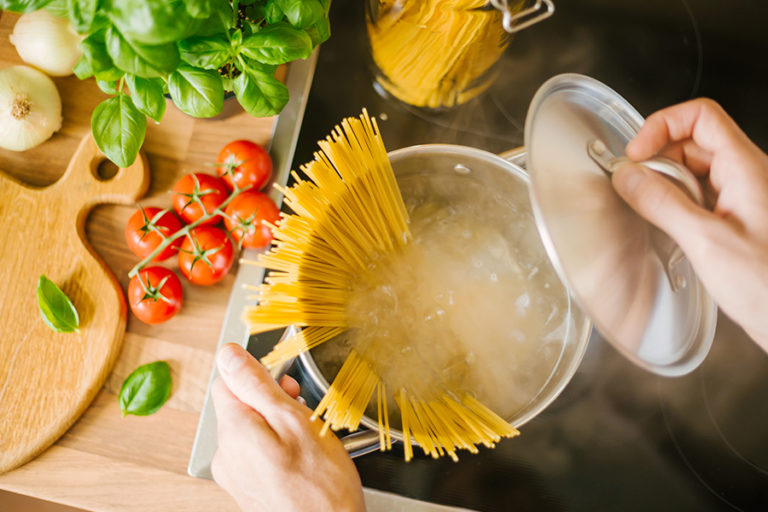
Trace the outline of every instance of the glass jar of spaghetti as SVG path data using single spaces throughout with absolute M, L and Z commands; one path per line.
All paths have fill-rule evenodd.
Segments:
M 486 90 L 495 78 L 497 63 L 510 41 L 511 34 L 529 26 L 551 15 L 554 11 L 552 0 L 368 0 L 366 23 L 376 82 L 387 93 L 408 104 L 419 107 L 434 108 L 450 107 L 464 103 Z

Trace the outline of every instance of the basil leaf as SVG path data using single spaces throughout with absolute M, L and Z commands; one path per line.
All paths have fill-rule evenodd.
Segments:
M 208 18 L 211 14 L 213 8 L 211 0 L 186 0 L 186 10 L 192 17 L 197 18 Z
M 216 70 L 223 66 L 230 58 L 230 44 L 224 36 L 197 37 L 193 37 L 183 40 L 178 43 L 181 59 L 191 65 L 199 68 Z
M 0 10 L 6 10 L 21 13 L 25 13 L 35 11 L 41 9 L 51 2 L 51 0 L 0 0 Z
M 112 95 L 116 94 L 117 90 L 117 81 L 112 81 L 96 80 L 97 84 L 100 89 L 104 92 L 108 94 Z
M 258 26 L 265 20 L 266 16 L 266 5 L 254 4 L 255 5 L 250 5 L 245 8 L 245 15 L 246 13 L 245 21 L 252 27 L 257 28 L 250 33 L 258 32 Z M 242 2 L 239 3 L 242 5 Z
M 126 77 L 126 83 L 128 87 L 135 105 L 138 110 L 159 123 L 162 118 L 166 108 L 166 103 L 161 83 L 162 81 L 154 79 L 148 79 L 128 74 Z
M 61 290 L 57 285 L 48 279 L 45 275 L 41 275 L 38 280 L 37 287 L 37 298 L 40 311 L 45 322 L 50 328 L 57 332 L 67 333 L 72 332 L 78 332 L 79 318 L 76 309 L 70 300 Z
M 68 14 L 70 22 L 77 32 L 82 33 L 86 33 L 93 23 L 97 9 L 99 0 L 70 0 Z
M 95 75 L 98 79 L 106 81 L 117 80 L 123 75 L 122 71 L 117 69 L 108 53 L 104 42 L 105 30 L 100 30 L 93 33 L 87 37 L 81 42 L 80 46 L 83 52 L 83 57 L 87 60 L 90 70 L 90 74 Z M 80 73 L 86 73 L 85 65 L 79 63 L 75 66 L 80 68 Z M 81 79 L 81 74 L 77 76 Z
M 107 51 L 117 67 L 126 72 L 147 78 L 162 77 L 173 71 L 179 63 L 179 55 L 175 44 L 155 45 L 151 46 L 128 42 L 113 25 L 107 29 L 105 38 Z
M 59 17 L 67 18 L 69 14 L 68 0 L 53 0 L 45 6 L 45 9 L 52 14 Z M 0 4 L 2 1 L 0 0 Z
M 191 17 L 187 11 L 185 0 L 120 0 L 110 2 L 109 11 L 109 17 L 126 39 L 139 44 L 154 45 L 173 43 L 191 35 L 202 25 L 201 20 Z
M 280 21 L 284 18 L 284 13 L 277 4 L 275 0 L 268 0 L 265 9 L 265 17 L 266 23 L 270 25 L 276 23 Z
M 282 64 L 299 58 L 304 59 L 310 55 L 313 47 L 311 38 L 305 31 L 294 28 L 286 24 L 279 24 L 265 27 L 257 33 L 250 36 L 243 41 L 241 50 L 244 55 L 257 61 L 269 64 Z
M 304 29 L 314 24 L 325 14 L 326 10 L 323 5 L 319 0 L 273 0 L 284 14 L 293 27 Z
M 330 37 L 331 33 L 330 23 L 328 17 L 324 16 L 320 20 L 310 27 L 305 29 L 312 41 L 313 48 L 324 42 Z
M 222 110 L 224 91 L 221 78 L 215 71 L 196 68 L 186 65 L 182 65 L 169 76 L 169 91 L 175 105 L 184 112 L 195 117 L 211 117 L 219 114 Z
M 239 102 L 246 112 L 257 117 L 266 117 L 276 115 L 283 109 L 289 98 L 288 89 L 278 80 L 269 74 L 253 69 L 244 70 L 234 81 L 234 91 Z
M 172 381 L 170 367 L 166 361 L 156 361 L 138 367 L 127 377 L 122 386 L 119 396 L 119 404 L 123 417 L 128 414 L 143 416 L 154 414 L 164 405 L 171 393 Z
M 81 55 L 73 68 L 73 72 L 79 79 L 83 80 L 88 78 L 93 75 L 93 71 L 90 64 L 89 60 L 85 55 Z
M 129 167 L 134 161 L 143 142 L 146 128 L 146 117 L 137 110 L 129 95 L 121 93 L 116 96 L 106 100 L 98 105 L 94 110 L 91 121 L 93 135 L 99 149 L 112 161 L 120 167 Z

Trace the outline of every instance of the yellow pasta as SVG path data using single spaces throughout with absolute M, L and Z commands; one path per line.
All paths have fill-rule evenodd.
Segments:
M 373 262 L 396 255 L 411 239 L 407 212 L 375 121 L 364 111 L 360 118 L 345 119 L 320 146 L 314 160 L 301 168 L 307 179 L 294 172 L 294 185 L 283 190 L 285 202 L 295 213 L 283 215 L 278 225 L 272 226 L 274 241 L 270 250 L 253 263 L 270 269 L 263 284 L 248 287 L 256 293 L 258 304 L 245 310 L 245 318 L 253 334 L 292 325 L 300 327 L 294 335 L 280 342 L 261 360 L 266 366 L 273 367 L 342 334 L 348 327 L 348 308 L 353 277 L 364 278 Z M 434 385 L 418 387 L 429 395 L 400 388 L 393 396 L 400 413 L 406 460 L 413 458 L 413 442 L 417 443 L 426 455 L 436 458 L 446 455 L 456 460 L 459 449 L 476 453 L 478 444 L 493 446 L 502 436 L 511 437 L 519 433 L 505 421 L 462 390 L 446 389 L 437 380 Z M 352 349 L 312 416 L 325 422 L 320 433 L 342 429 L 356 430 L 375 393 L 380 450 L 390 449 L 392 444 L 386 383 L 377 376 L 374 361 Z
M 412 105 L 431 108 L 448 107 L 463 103 L 483 92 L 493 81 L 493 67 L 507 46 L 510 35 L 503 29 L 501 12 L 491 7 L 486 0 L 391 0 L 378 2 L 370 11 L 367 26 L 372 57 L 379 72 L 378 81 L 385 90 L 397 98 Z M 524 3 L 520 0 L 513 8 L 520 9 Z

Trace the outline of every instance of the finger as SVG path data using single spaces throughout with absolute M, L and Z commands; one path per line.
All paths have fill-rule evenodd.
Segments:
M 670 180 L 643 166 L 632 164 L 621 165 L 613 174 L 612 183 L 619 195 L 640 215 L 672 237 L 685 252 L 695 243 L 700 233 L 704 231 L 704 225 L 712 217 L 711 213 L 695 204 L 691 198 Z
M 700 98 L 666 108 L 655 113 L 649 117 L 634 139 L 626 147 L 627 156 L 636 161 L 650 158 L 671 142 L 691 139 L 703 149 L 711 153 L 715 153 L 722 148 L 743 143 L 748 140 L 745 135 L 723 109 L 713 100 Z
M 223 346 L 217 356 L 217 364 L 223 380 L 229 389 L 238 399 L 263 415 L 271 425 L 273 417 L 281 415 L 286 408 L 296 407 L 296 403 L 277 383 L 263 366 L 244 349 L 238 345 L 229 343 Z
M 682 163 L 693 173 L 698 176 L 704 176 L 708 174 L 710 169 L 713 156 L 710 152 L 703 149 L 691 139 L 673 142 L 664 147 L 659 154 Z
M 299 395 L 300 391 L 300 387 L 297 381 L 288 375 L 284 375 L 280 381 L 280 386 L 291 398 L 296 399 Z

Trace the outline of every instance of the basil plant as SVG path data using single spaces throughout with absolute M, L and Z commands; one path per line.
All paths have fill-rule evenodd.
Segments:
M 314 48 L 330 36 L 328 14 L 329 0 L 0 0 L 0 8 L 23 13 L 45 8 L 57 15 L 67 17 L 75 29 L 85 37 L 81 44 L 83 54 L 73 70 L 80 79 L 95 77 L 99 87 L 111 97 L 97 106 L 92 115 L 92 131 L 97 144 L 107 157 L 122 168 L 133 163 L 144 140 L 147 117 L 159 122 L 164 115 L 166 94 L 180 110 L 194 117 L 213 117 L 221 112 L 226 92 L 233 92 L 245 112 L 258 117 L 272 116 L 279 113 L 288 101 L 288 90 L 274 75 L 278 65 L 310 56 Z

